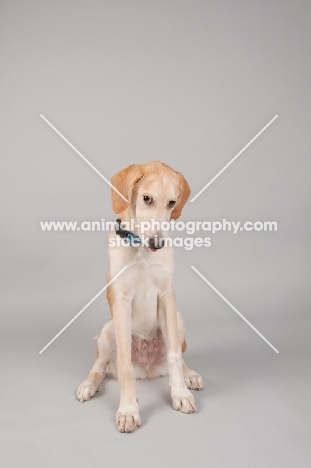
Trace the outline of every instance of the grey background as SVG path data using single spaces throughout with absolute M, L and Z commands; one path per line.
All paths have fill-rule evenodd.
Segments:
M 3 466 L 17 467 L 118 466 L 143 466 L 276 467 L 310 467 L 310 367 L 309 281 L 310 277 L 310 178 L 310 3 L 305 1 L 29 1 L 1 1 L 1 248 L 2 252 L 1 307 L 1 425 Z M 107 263 L 106 235 L 102 233 L 45 233 L 40 231 L 39 220 L 87 220 L 112 219 L 108 187 L 39 116 L 41 112 L 108 178 L 128 164 L 160 159 L 185 174 L 194 195 L 276 114 L 280 116 L 238 160 L 193 203 L 186 205 L 182 220 L 277 220 L 277 233 L 220 233 L 212 237 L 212 247 L 188 252 L 176 248 L 176 290 L 178 305 L 186 321 L 188 342 L 187 363 L 204 376 L 205 389 L 196 396 L 198 412 L 190 417 L 171 410 L 166 379 L 138 382 L 142 428 L 130 435 L 119 435 L 113 422 L 118 403 L 118 383 L 111 379 L 90 403 L 80 404 L 75 399 L 76 387 L 89 371 L 95 355 L 95 342 L 90 341 L 110 315 L 103 295 L 39 357 L 38 351 L 104 286 Z M 189 268 L 193 264 L 281 351 L 278 356 Z

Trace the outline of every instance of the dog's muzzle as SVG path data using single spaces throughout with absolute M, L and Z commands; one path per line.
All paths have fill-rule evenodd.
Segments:
M 148 247 L 153 251 L 159 250 L 160 249 L 165 246 L 165 239 L 157 236 L 153 236 L 155 237 L 150 237 L 148 241 Z

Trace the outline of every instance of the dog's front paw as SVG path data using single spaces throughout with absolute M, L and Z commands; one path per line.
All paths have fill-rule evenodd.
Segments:
M 138 405 L 139 404 L 135 403 L 130 405 L 120 406 L 116 414 L 116 420 L 117 426 L 119 431 L 128 433 L 132 432 L 135 428 L 139 427 L 141 424 Z
M 202 389 L 204 385 L 202 377 L 196 372 L 194 371 L 190 371 L 185 374 L 185 383 L 188 388 L 192 390 L 202 390 Z
M 93 397 L 96 392 L 100 390 L 100 385 L 98 388 L 91 380 L 87 379 L 82 382 L 78 388 L 77 393 L 77 399 L 81 402 L 86 401 Z
M 193 412 L 196 410 L 194 398 L 193 394 L 186 388 L 185 389 L 177 393 L 173 392 L 171 393 L 172 401 L 172 405 L 175 410 L 183 412 L 188 414 Z

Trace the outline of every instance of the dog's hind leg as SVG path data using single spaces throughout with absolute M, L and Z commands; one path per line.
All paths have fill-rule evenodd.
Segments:
M 112 357 L 115 352 L 115 339 L 113 321 L 109 320 L 104 326 L 97 340 L 97 353 L 95 362 L 87 378 L 79 385 L 77 392 L 77 399 L 81 402 L 88 400 L 93 397 L 96 392 L 100 390 L 101 384 L 106 374 L 106 366 L 108 362 Z
M 189 389 L 194 390 L 201 390 L 204 385 L 203 380 L 200 374 L 189 368 L 182 359 L 182 368 L 186 385 Z M 183 354 L 186 351 L 187 345 L 185 338 L 185 329 L 184 322 L 179 312 L 177 312 L 177 320 L 179 340 Z
M 192 390 L 202 390 L 202 389 L 204 385 L 201 375 L 196 372 L 188 367 L 183 360 L 183 362 L 182 366 L 185 382 L 187 387 Z

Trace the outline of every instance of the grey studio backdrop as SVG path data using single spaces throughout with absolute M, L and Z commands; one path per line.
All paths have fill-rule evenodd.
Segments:
M 310 2 L 299 1 L 33 1 L 1 1 L 1 271 L 1 406 L 2 466 L 16 467 L 121 466 L 182 466 L 197 465 L 213 467 L 310 467 L 309 431 L 310 345 L 310 249 L 310 180 Z M 186 205 L 181 220 L 278 221 L 278 232 L 224 232 L 213 235 L 210 248 L 176 249 L 175 289 L 179 308 L 187 324 L 187 363 L 203 375 L 206 388 L 196 395 L 197 412 L 191 416 L 172 411 L 166 379 L 138 382 L 142 427 L 130 436 L 117 433 L 113 419 L 118 405 L 118 383 L 110 378 L 93 400 L 82 405 L 75 400 L 76 387 L 88 372 L 95 356 L 94 338 L 110 315 L 104 293 L 40 356 L 39 351 L 105 285 L 108 262 L 105 232 L 41 232 L 39 221 L 113 219 L 108 185 L 38 116 L 42 113 L 107 178 L 126 165 L 160 159 L 185 175 L 194 195 L 277 114 L 278 118 L 197 200 Z M 189 267 L 193 265 L 281 352 L 277 355 L 213 290 Z

